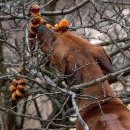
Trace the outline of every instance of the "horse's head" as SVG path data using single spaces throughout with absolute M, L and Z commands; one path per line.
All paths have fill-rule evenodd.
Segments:
M 39 26 L 37 30 L 37 35 L 39 44 L 43 51 L 44 49 L 45 48 L 50 49 L 47 47 L 50 47 L 55 40 L 56 38 L 56 32 L 55 32 L 51 29 L 46 27 L 46 25 L 43 25 L 43 24 Z

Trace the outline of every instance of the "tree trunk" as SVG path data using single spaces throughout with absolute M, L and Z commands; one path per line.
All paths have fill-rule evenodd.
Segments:
M 4 42 L 0 41 L 0 76 L 4 74 L 5 74 L 6 68 L 5 69 L 4 64 L 1 64 L 4 62 L 3 47 L 3 43 Z M 0 112 L 0 130 L 8 130 L 7 127 L 6 119 L 6 115 L 4 113 Z M 3 99 L 4 94 L 0 91 L 0 107 L 4 107 L 4 97 Z M 3 38 L 2 31 L 2 27 L 0 22 L 0 40 L 4 39 Z M 4 84 L 4 81 L 0 80 L 0 83 L 1 89 Z

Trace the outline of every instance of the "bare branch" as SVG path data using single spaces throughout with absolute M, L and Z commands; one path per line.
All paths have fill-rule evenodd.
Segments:
M 84 83 L 79 85 L 75 85 L 71 87 L 71 90 L 79 89 L 83 89 L 91 86 L 99 83 L 112 78 L 115 78 L 121 74 L 123 74 L 129 71 L 130 71 L 130 67 L 128 67 L 128 68 L 117 71 L 113 73 L 111 73 L 107 75 L 105 75 L 105 76 L 91 81 L 87 83 Z

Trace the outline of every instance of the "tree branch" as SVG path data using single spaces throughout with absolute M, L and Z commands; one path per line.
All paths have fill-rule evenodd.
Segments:
M 120 76 L 118 75 L 123 74 L 129 71 L 130 71 L 130 67 L 124 69 L 114 72 L 115 73 L 111 73 L 107 75 L 106 75 L 103 77 L 90 81 L 90 82 L 77 85 L 73 85 L 71 88 L 71 90 L 82 89 L 89 87 L 93 85 L 95 85 L 99 83 L 109 79 L 114 79 L 118 77 L 116 76 Z
M 95 44 L 97 45 L 106 46 L 111 45 L 115 43 L 117 43 L 126 42 L 130 40 L 130 37 L 126 37 L 124 38 L 116 39 L 111 41 Z
M 49 16 L 64 15 L 69 14 L 81 8 L 85 5 L 89 3 L 91 0 L 86 0 L 77 5 L 70 8 L 71 9 L 56 11 L 43 11 L 42 14 L 44 16 Z M 0 16 L 0 21 L 7 20 L 23 19 L 27 19 L 27 16 L 22 16 L 18 15 L 20 16 L 12 15 L 10 16 Z

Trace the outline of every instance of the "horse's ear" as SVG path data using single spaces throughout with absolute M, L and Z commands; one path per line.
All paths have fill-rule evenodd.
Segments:
M 97 61 L 102 70 L 106 73 L 110 73 L 113 72 L 113 68 L 111 59 L 110 58 L 106 52 L 103 47 L 96 46 L 96 48 L 95 46 L 93 50 L 92 48 L 92 53 L 94 57 Z

